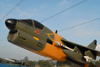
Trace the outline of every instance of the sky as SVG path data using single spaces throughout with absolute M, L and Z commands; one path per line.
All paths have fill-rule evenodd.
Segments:
M 61 30 L 68 28 L 72 26 L 76 25 L 93 20 L 94 19 L 100 18 L 100 0 L 87 0 L 83 3 L 61 13 L 47 20 L 45 20 L 45 19 L 58 13 L 80 2 L 84 0 L 26 0 L 15 9 L 7 16 L 4 19 L 3 17 L 19 2 L 21 1 L 19 0 L 0 0 L 0 57 L 3 58 L 7 58 L 22 59 L 26 56 L 28 56 L 30 60 L 35 60 L 35 61 L 44 59 L 45 61 L 45 57 L 43 57 L 34 53 L 31 52 L 19 47 L 12 44 L 7 41 L 7 36 L 9 31 L 6 27 L 5 24 L 5 20 L 10 18 L 19 19 L 33 19 L 38 21 L 43 24 L 50 29 L 54 31 L 57 30 L 58 30 L 58 34 L 68 40 L 82 45 L 85 46 L 89 45 L 92 41 L 96 39 L 97 41 L 97 46 L 96 50 L 100 50 L 100 19 L 86 24 L 69 29 L 62 31 Z M 44 20 L 46 21 L 43 21 Z

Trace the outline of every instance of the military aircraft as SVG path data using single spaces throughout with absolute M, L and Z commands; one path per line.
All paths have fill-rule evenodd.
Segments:
M 96 50 L 95 49 L 97 45 L 97 41 L 95 40 L 86 47 L 69 41 L 62 37 L 57 34 L 57 31 L 55 32 L 52 31 L 42 24 L 35 20 L 27 19 L 7 19 L 5 22 L 6 25 L 9 30 L 10 30 L 7 38 L 9 42 L 10 42 L 18 46 L 26 49 L 37 54 L 38 54 L 42 56 L 44 56 L 50 59 L 51 60 L 57 60 L 58 62 L 57 61 L 58 66 L 63 66 L 67 64 L 68 63 L 70 63 L 77 66 L 82 67 L 88 67 L 92 65 L 93 66 L 98 66 L 92 63 L 92 59 L 96 60 L 96 56 L 100 56 L 100 52 Z

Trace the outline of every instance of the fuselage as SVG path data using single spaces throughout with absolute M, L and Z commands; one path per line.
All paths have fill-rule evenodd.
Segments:
M 60 40 L 64 39 L 64 38 L 60 36 L 56 33 L 52 31 L 45 26 L 38 22 L 34 20 L 28 19 L 17 20 L 15 19 L 10 19 L 6 20 L 6 25 L 10 31 L 7 38 L 9 42 L 10 42 L 16 45 L 26 49 L 30 51 L 40 55 L 43 56 L 50 58 L 52 60 L 56 60 L 60 62 L 65 62 L 67 61 L 73 63 L 77 65 L 79 64 L 83 66 L 87 67 L 90 65 L 86 63 L 84 59 L 83 61 L 83 55 L 77 53 L 64 48 L 57 45 L 57 43 L 55 43 L 55 41 L 61 44 L 62 44 L 64 43 Z
M 10 31 L 8 35 L 8 41 L 9 41 L 15 44 L 16 45 L 17 45 L 30 51 L 41 55 L 47 57 L 51 58 L 53 60 L 57 60 L 63 62 L 66 60 L 66 56 L 63 52 L 62 50 L 64 49 L 55 45 L 57 44 L 53 41 L 56 41 L 61 42 L 62 37 L 57 34 L 46 27 L 38 22 L 34 20 L 28 20 L 30 19 L 26 20 L 16 20 L 12 21 L 11 19 L 8 19 L 6 22 L 7 27 L 9 28 L 9 26 L 11 27 L 9 23 L 11 22 L 13 22 L 11 23 L 16 22 L 14 27 L 14 24 L 12 28 L 14 29 L 11 29 L 10 27 Z

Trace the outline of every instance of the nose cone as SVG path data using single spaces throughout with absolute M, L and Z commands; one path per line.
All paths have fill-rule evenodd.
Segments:
M 17 20 L 15 19 L 7 19 L 5 22 L 6 25 L 9 30 L 14 30 Z

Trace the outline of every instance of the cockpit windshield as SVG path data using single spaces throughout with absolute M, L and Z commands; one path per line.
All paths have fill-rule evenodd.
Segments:
M 40 23 L 34 20 L 28 19 L 21 19 L 23 20 L 18 20 L 21 22 L 27 25 L 34 27 L 34 26 L 39 29 L 43 30 L 44 27 L 45 26 Z
M 37 28 L 42 30 L 44 27 L 45 26 L 40 23 L 34 20 L 34 26 Z
M 28 26 L 33 26 L 32 20 L 28 19 L 26 20 L 18 20 L 25 24 L 30 25 Z

